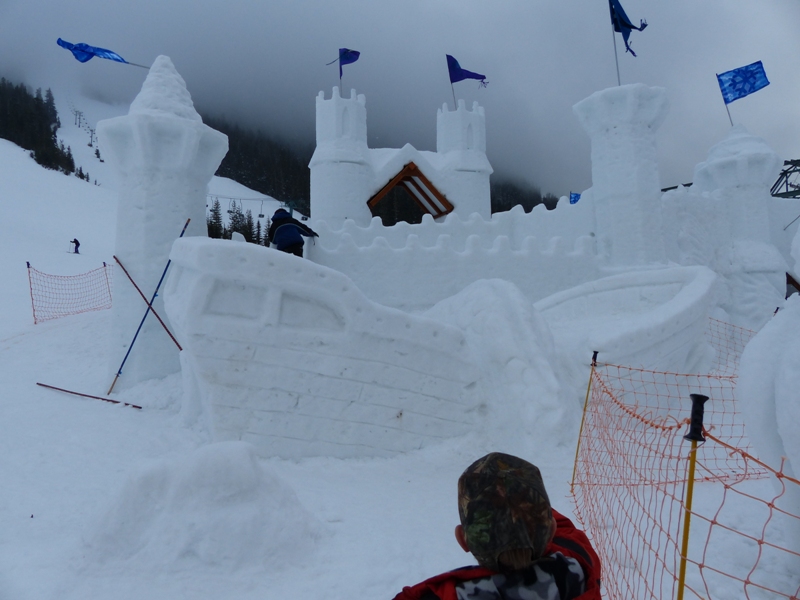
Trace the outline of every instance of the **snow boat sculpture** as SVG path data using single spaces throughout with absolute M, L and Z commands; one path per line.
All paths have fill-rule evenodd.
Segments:
M 553 295 L 538 302 L 534 305 L 548 324 L 554 336 L 558 353 L 574 360 L 575 364 L 589 364 L 593 351 L 598 351 L 600 362 L 639 366 L 687 373 L 701 371 L 709 366 L 713 354 L 704 337 L 710 310 L 713 306 L 716 275 L 707 267 L 674 267 L 665 269 L 629 272 L 593 281 Z
M 165 289 L 165 307 L 184 349 L 181 356 L 188 405 L 183 409 L 203 417 L 215 440 L 245 440 L 255 445 L 263 456 L 301 457 L 322 455 L 338 457 L 385 456 L 422 447 L 428 443 L 463 434 L 474 429 L 480 407 L 476 383 L 477 373 L 462 332 L 454 327 L 376 304 L 365 297 L 345 275 L 307 260 L 255 245 L 192 237 L 176 241 L 171 254 L 173 268 Z

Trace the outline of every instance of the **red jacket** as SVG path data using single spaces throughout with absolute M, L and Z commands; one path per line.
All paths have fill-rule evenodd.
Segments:
M 601 600 L 600 588 L 601 580 L 601 567 L 599 558 L 592 547 L 585 533 L 574 526 L 570 519 L 553 510 L 553 515 L 556 520 L 557 527 L 554 538 L 544 554 L 560 552 L 564 555 L 576 559 L 584 570 L 586 589 L 576 600 Z M 461 569 L 437 575 L 414 586 L 406 587 L 393 600 L 421 600 L 432 593 L 441 600 L 457 600 L 455 588 L 459 582 L 493 576 L 496 572 L 480 567 Z

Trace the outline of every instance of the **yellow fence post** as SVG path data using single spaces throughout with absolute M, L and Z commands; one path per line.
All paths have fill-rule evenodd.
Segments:
M 678 582 L 677 600 L 683 600 L 685 585 L 692 503 L 693 495 L 693 486 L 695 477 L 697 442 L 704 442 L 703 429 L 704 403 L 710 398 L 700 394 L 690 394 L 692 402 L 692 409 L 689 429 L 689 433 L 683 439 L 691 441 L 686 492 L 685 508 L 681 554 Z

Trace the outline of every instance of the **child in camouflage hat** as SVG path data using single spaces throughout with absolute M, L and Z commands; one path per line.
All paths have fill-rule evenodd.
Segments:
M 490 453 L 470 465 L 458 479 L 458 505 L 461 524 L 456 527 L 456 539 L 464 550 L 473 554 L 480 567 L 466 567 L 437 576 L 411 587 L 406 587 L 394 600 L 482 600 L 561 599 L 600 600 L 600 568 L 599 559 L 582 531 L 576 529 L 570 521 L 552 509 L 538 468 L 518 457 L 500 453 Z

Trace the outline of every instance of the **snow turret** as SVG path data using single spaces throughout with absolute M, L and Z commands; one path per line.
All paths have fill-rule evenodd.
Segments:
M 666 261 L 662 232 L 661 196 L 656 149 L 655 133 L 667 114 L 668 104 L 664 89 L 637 84 L 611 88 L 597 92 L 575 105 L 573 109 L 591 139 L 592 176 L 599 250 L 611 266 L 629 266 Z
M 99 122 L 97 128 L 98 137 L 119 178 L 119 196 L 117 216 L 116 255 L 145 294 L 149 296 L 156 288 L 173 244 L 187 219 L 192 219 L 185 236 L 206 236 L 206 203 L 207 185 L 228 150 L 227 137 L 203 124 L 184 82 L 167 56 L 158 56 L 153 64 L 139 94 L 131 105 L 128 115 Z M 124 375 L 115 389 L 147 379 L 161 377 L 179 370 L 178 352 L 156 319 L 151 316 L 147 320 L 125 365 Z M 120 269 L 115 266 L 114 313 L 115 334 L 109 354 L 110 367 L 116 373 L 147 306 Z M 158 296 L 153 306 L 160 316 L 165 317 L 162 300 Z
M 334 87 L 331 99 L 325 100 L 324 92 L 320 92 L 316 100 L 316 148 L 309 165 L 311 172 L 310 205 L 312 219 L 325 221 L 331 225 L 340 226 L 347 217 L 365 227 L 373 216 L 365 203 L 373 191 L 374 179 L 368 156 L 365 95 L 357 95 L 353 89 L 349 99 L 340 96 L 338 87 Z
M 770 243 L 769 213 L 770 187 L 780 173 L 782 161 L 763 139 L 749 134 L 743 126 L 737 125 L 731 129 L 726 138 L 710 149 L 707 160 L 697 165 L 694 173 L 693 188 L 698 193 L 719 191 L 726 206 L 726 215 L 730 220 L 732 239 L 744 239 Z
M 471 111 L 466 109 L 464 99 L 458 101 L 458 108 L 451 112 L 445 103 L 437 113 L 437 153 L 444 156 L 445 161 L 442 173 L 457 173 L 457 177 L 448 177 L 449 195 L 455 207 L 454 212 L 467 219 L 471 213 L 477 213 L 485 219 L 489 219 L 491 215 L 490 188 L 489 179 L 493 170 L 486 156 L 486 134 L 484 109 L 475 101 Z

